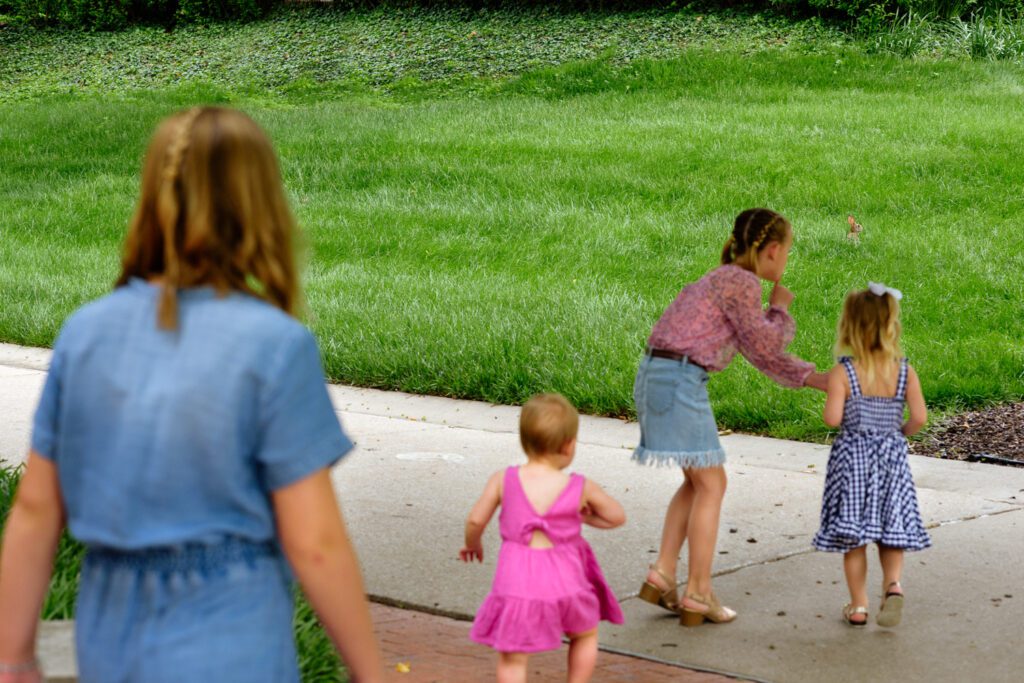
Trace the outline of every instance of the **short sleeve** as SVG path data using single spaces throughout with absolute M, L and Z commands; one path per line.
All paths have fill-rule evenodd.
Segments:
M 44 458 L 51 461 L 56 461 L 58 456 L 58 441 L 60 414 L 60 409 L 63 379 L 63 354 L 58 340 L 53 353 L 41 396 L 34 416 L 31 443 L 31 449 Z
M 335 463 L 352 449 L 353 445 L 342 430 L 329 398 L 316 342 L 311 333 L 303 327 L 300 333 L 292 336 L 278 354 L 272 365 L 260 396 L 260 432 L 256 457 L 261 470 L 261 479 L 266 490 L 272 491 L 291 484 Z

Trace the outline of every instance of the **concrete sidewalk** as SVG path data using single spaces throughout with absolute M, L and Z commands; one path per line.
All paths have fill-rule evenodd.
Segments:
M 670 616 L 634 599 L 648 563 L 655 556 L 665 505 L 682 479 L 679 472 L 636 467 L 627 460 L 638 437 L 637 425 L 611 419 L 583 417 L 575 469 L 598 482 L 624 503 L 630 522 L 615 531 L 587 530 L 587 535 L 628 616 L 625 627 L 603 627 L 602 644 L 612 649 L 758 679 L 789 682 L 858 681 L 880 677 L 919 681 L 1017 681 L 1024 670 L 1020 631 L 1024 624 L 1024 470 L 913 457 L 911 464 L 935 548 L 908 556 L 904 583 L 909 597 L 903 624 L 897 630 L 851 629 L 839 620 L 839 609 L 846 599 L 840 556 L 812 552 L 808 544 L 816 528 L 828 449 L 821 446 L 738 435 L 724 437 L 731 486 L 723 508 L 715 591 L 741 614 L 735 624 L 682 630 Z M 495 523 L 484 540 L 489 559 L 481 566 L 457 562 L 464 518 L 490 473 L 522 460 L 517 433 L 518 408 L 334 386 L 329 389 L 343 423 L 359 446 L 333 473 L 372 594 L 452 614 L 471 615 L 487 591 L 499 542 Z M 30 421 L 48 360 L 47 352 L 0 344 L 0 459 L 19 461 L 27 448 Z M 878 568 L 871 567 L 872 587 L 881 581 Z

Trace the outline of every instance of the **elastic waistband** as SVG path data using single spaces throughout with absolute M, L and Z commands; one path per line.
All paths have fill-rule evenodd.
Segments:
M 93 546 L 86 550 L 86 561 L 108 565 L 167 571 L 214 568 L 238 562 L 244 562 L 279 555 L 278 545 L 270 541 L 258 541 L 237 537 L 227 537 L 221 541 L 212 543 L 190 543 L 168 546 L 160 546 L 137 550 L 124 550 Z

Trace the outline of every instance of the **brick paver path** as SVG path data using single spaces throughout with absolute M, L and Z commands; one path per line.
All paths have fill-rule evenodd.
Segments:
M 391 673 L 391 679 L 413 683 L 484 683 L 494 680 L 496 656 L 489 648 L 475 644 L 468 639 L 470 623 L 433 615 L 372 603 L 371 610 L 386 665 Z M 735 683 L 735 679 L 652 662 L 638 658 L 601 652 L 592 683 L 659 683 L 669 681 L 681 683 Z M 564 645 L 560 651 L 537 654 L 530 658 L 530 683 L 565 681 L 566 649 Z M 398 663 L 409 665 L 409 673 L 398 676 L 394 673 Z

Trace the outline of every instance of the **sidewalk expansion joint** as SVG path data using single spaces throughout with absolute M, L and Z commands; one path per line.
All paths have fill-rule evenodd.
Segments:
M 641 654 L 617 648 L 600 645 L 599 650 L 612 654 L 648 661 L 660 665 L 718 675 L 729 678 L 752 683 L 775 683 L 764 679 L 760 679 L 746 675 L 694 664 L 671 661 L 651 655 Z

